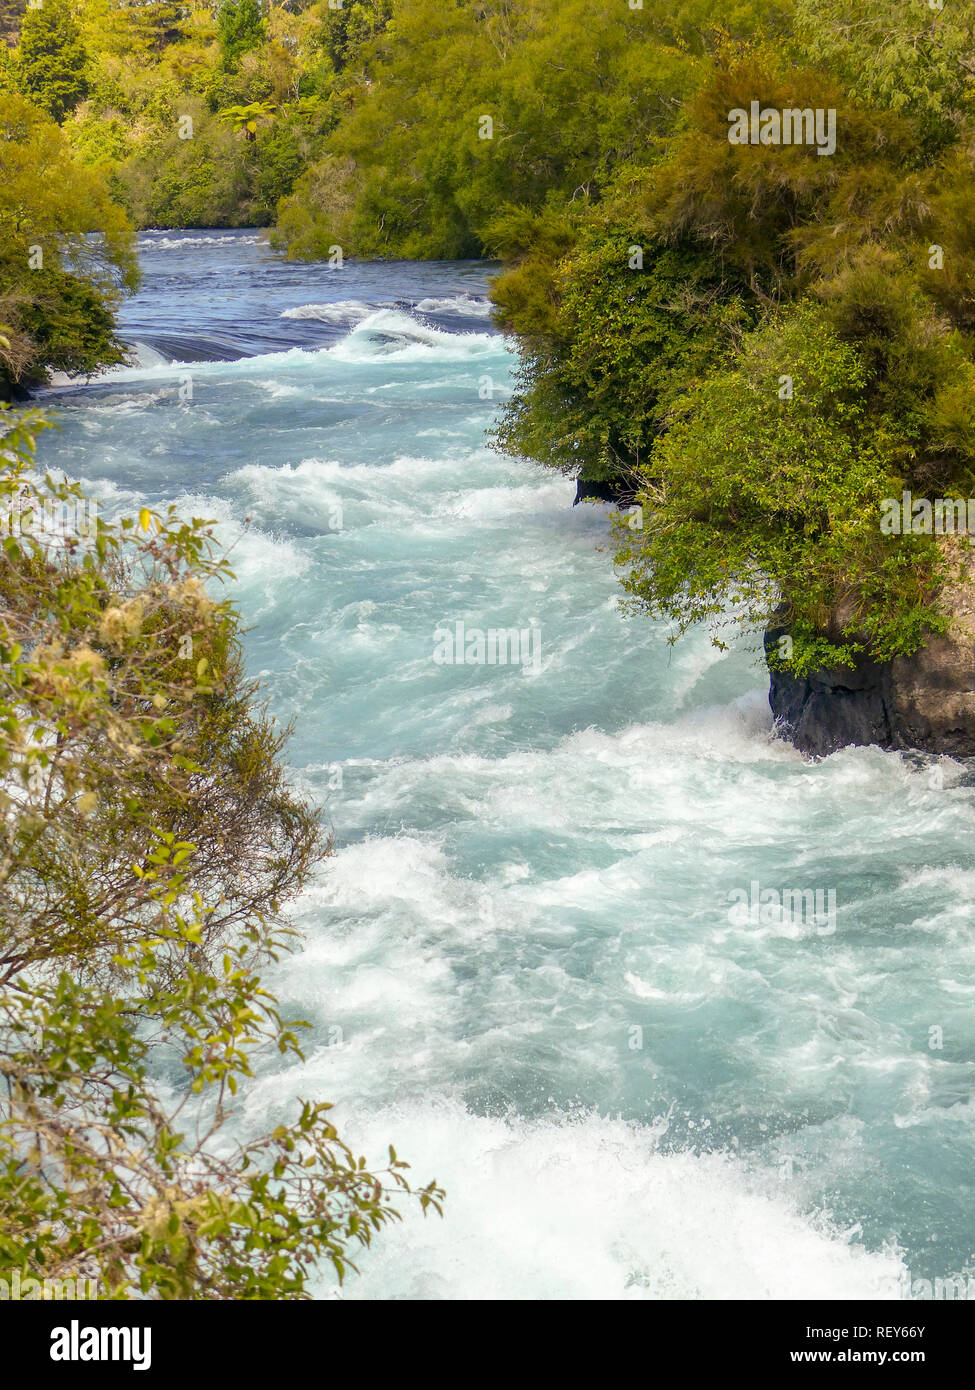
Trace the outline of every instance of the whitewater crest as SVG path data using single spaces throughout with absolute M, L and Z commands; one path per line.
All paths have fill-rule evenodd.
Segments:
M 761 1182 L 730 1154 L 661 1153 L 662 1127 L 640 1127 L 593 1115 L 532 1120 L 473 1116 L 457 1103 L 382 1110 L 358 1131 L 353 1116 L 339 1117 L 366 1149 L 381 1148 L 384 1134 L 396 1133 L 415 1168 L 436 1173 L 449 1192 L 449 1217 L 435 1223 L 411 1216 L 372 1252 L 361 1278 L 345 1286 L 343 1296 L 352 1299 L 513 1299 L 650 1301 L 696 1299 L 901 1299 L 907 1273 L 897 1251 L 870 1253 L 825 1219 L 812 1220 L 798 1210 L 781 1184 Z
M 380 355 L 401 360 L 434 360 L 448 361 L 463 357 L 495 355 L 500 344 L 497 335 L 485 332 L 458 333 L 423 323 L 407 311 L 393 308 L 374 310 L 357 322 L 342 340 L 328 350 L 332 356 L 348 361 L 356 361 Z
M 361 320 L 376 312 L 394 310 L 410 315 L 416 313 L 434 317 L 438 316 L 489 319 L 492 311 L 491 301 L 486 297 L 480 298 L 465 294 L 430 296 L 413 303 L 390 301 L 382 303 L 371 303 L 360 300 L 339 300 L 305 304 L 290 307 L 281 313 L 283 319 L 319 321 L 329 324 L 339 324 Z
M 140 237 L 138 243 L 139 249 L 149 249 L 155 251 L 167 251 L 199 246 L 257 246 L 261 241 L 261 237 L 255 236 L 196 234 L 173 235 L 148 228 Z
M 280 316 L 284 319 L 320 321 L 331 324 L 340 324 L 364 318 L 374 311 L 374 307 L 359 300 L 346 300 L 323 303 L 312 303 L 285 309 Z

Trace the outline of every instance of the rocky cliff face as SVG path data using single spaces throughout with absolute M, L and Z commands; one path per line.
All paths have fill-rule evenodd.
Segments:
M 819 671 L 802 678 L 771 671 L 770 704 L 784 734 L 803 752 L 823 756 L 847 745 L 876 744 L 885 749 L 915 749 L 958 757 L 975 756 L 975 576 L 951 584 L 942 597 L 953 618 L 950 636 L 931 639 L 917 654 L 881 663 L 862 658 L 854 667 Z M 785 628 L 776 628 L 766 633 L 766 652 L 776 645 Z

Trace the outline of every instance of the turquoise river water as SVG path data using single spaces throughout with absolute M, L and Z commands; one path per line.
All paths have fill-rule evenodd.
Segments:
M 492 451 L 485 433 L 511 384 L 515 356 L 489 323 L 488 267 L 476 264 L 285 265 L 250 232 L 144 233 L 145 286 L 122 314 L 138 363 L 86 384 L 59 383 L 43 396 L 62 428 L 42 441 L 41 462 L 82 480 L 105 514 L 169 501 L 216 520 L 233 550 L 250 670 L 265 681 L 275 714 L 297 722 L 289 759 L 297 783 L 325 806 L 337 846 L 298 908 L 305 945 L 272 976 L 286 1007 L 312 1021 L 305 1062 L 270 1062 L 247 1094 L 241 1126 L 285 1119 L 299 1096 L 336 1101 L 339 1128 L 376 1163 L 391 1140 L 422 1182 L 435 1177 L 449 1190 L 444 1219 L 413 1214 L 379 1240 L 341 1292 L 323 1277 L 323 1298 L 896 1298 L 975 1268 L 973 1089 L 975 1082 L 975 777 L 962 763 L 853 748 L 810 763 L 774 735 L 755 635 L 721 653 L 701 631 L 670 647 L 665 626 L 620 613 L 604 509 L 572 505 L 573 482 Z M 528 664 L 450 664 L 434 658 L 437 629 L 534 631 Z M 833 891 L 829 922 L 731 911 L 729 902 L 752 886 Z

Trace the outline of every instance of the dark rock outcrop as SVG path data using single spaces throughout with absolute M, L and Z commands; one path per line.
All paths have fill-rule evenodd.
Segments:
M 11 382 L 7 377 L 0 373 L 0 403 L 7 405 L 13 405 L 22 403 L 31 399 L 31 392 L 22 385 Z
M 916 654 L 880 663 L 863 657 L 853 666 L 816 671 L 802 678 L 772 670 L 769 701 L 784 734 L 803 752 L 822 756 L 848 745 L 877 745 L 886 749 L 914 749 L 957 757 L 975 756 L 975 624 L 958 612 L 951 636 L 932 639 Z M 776 646 L 785 628 L 769 629 L 765 639 L 766 653 Z
M 634 489 L 621 482 L 613 480 L 585 480 L 577 477 L 576 495 L 572 506 L 585 501 L 600 501 L 610 503 L 622 509 L 626 509 L 633 505 L 635 497 Z

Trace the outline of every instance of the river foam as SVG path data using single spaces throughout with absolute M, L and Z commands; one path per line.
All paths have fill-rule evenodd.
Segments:
M 774 736 L 757 634 L 744 632 L 724 651 L 698 630 L 672 646 L 668 626 L 620 614 L 603 507 L 572 507 L 573 482 L 493 452 L 485 434 L 510 387 L 515 356 L 483 316 L 484 275 L 471 265 L 303 267 L 273 261 L 263 246 L 218 242 L 144 250 L 149 274 L 127 322 L 134 341 L 161 333 L 244 344 L 238 360 L 191 363 L 192 399 L 179 399 L 185 369 L 149 359 L 97 382 L 52 391 L 63 432 L 42 438 L 41 463 L 79 477 L 109 512 L 176 500 L 185 511 L 213 518 L 232 551 L 250 669 L 265 681 L 276 714 L 296 720 L 290 775 L 322 805 L 337 847 L 298 905 L 304 947 L 270 975 L 286 1009 L 310 1021 L 305 1063 L 264 1058 L 239 1123 L 243 1133 L 286 1113 L 299 1096 L 335 1101 L 341 1129 L 375 1164 L 392 1141 L 419 1182 L 438 1178 L 449 1190 L 444 1221 L 412 1214 L 363 1254 L 345 1298 L 796 1298 L 893 1296 L 899 1276 L 946 1277 L 975 1260 L 975 1235 L 967 1205 L 973 1145 L 975 922 L 970 846 L 975 823 L 975 778 L 954 761 L 851 748 L 813 764 Z M 434 632 L 462 621 L 469 628 L 539 630 L 539 667 L 435 663 Z M 771 911 L 735 917 L 732 894 L 829 887 L 838 901 L 832 930 Z M 209 309 L 205 275 L 227 266 L 225 303 Z

